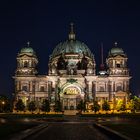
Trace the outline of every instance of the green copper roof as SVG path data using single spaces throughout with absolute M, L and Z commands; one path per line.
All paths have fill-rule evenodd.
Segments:
M 21 53 L 30 53 L 34 54 L 35 53 L 33 49 L 30 47 L 25 47 L 27 48 L 22 48 L 20 52 Z
M 116 48 L 112 48 L 110 52 L 112 54 L 124 54 L 124 52 L 122 48 L 114 47 Z
M 109 56 L 114 56 L 118 55 L 125 56 L 126 55 L 123 50 L 122 48 L 118 47 L 118 43 L 116 42 L 115 41 L 114 46 L 109 52 Z
M 87 56 L 89 57 L 93 57 L 93 55 L 87 46 L 87 45 L 82 42 L 81 42 L 77 40 L 67 40 L 64 42 L 62 42 L 57 45 L 53 51 L 52 55 L 50 56 L 54 57 L 59 55 L 62 54 L 73 53 L 71 54 L 79 53 L 77 54 L 82 53 L 83 53 Z

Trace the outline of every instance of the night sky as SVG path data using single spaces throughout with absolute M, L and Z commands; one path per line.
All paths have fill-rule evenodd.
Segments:
M 14 81 L 11 77 L 15 74 L 16 64 L 16 59 L 17 55 L 21 48 L 26 47 L 26 42 L 29 41 L 31 42 L 31 46 L 35 51 L 39 60 L 38 69 L 39 74 L 47 74 L 48 68 L 48 59 L 53 50 L 58 43 L 67 39 L 68 39 L 69 27 L 70 22 L 74 22 L 74 29 L 76 33 L 76 39 L 81 41 L 85 43 L 90 48 L 94 55 L 96 63 L 98 69 L 100 62 L 100 45 L 102 41 L 104 48 L 104 61 L 108 54 L 108 52 L 113 46 L 113 44 L 116 40 L 118 43 L 118 47 L 122 47 L 128 57 L 128 63 L 130 70 L 130 75 L 132 76 L 131 83 L 131 93 L 139 95 L 140 93 L 140 27 L 140 4 L 139 0 L 43 0 L 0 0 L 0 60 L 0 94 L 4 94 L 10 97 L 14 91 Z

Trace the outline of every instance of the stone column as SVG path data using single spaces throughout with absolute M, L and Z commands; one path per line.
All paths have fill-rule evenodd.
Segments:
M 93 100 L 92 91 L 92 82 L 90 80 L 89 85 L 89 101 L 92 101 Z
M 33 81 L 31 81 L 30 84 L 30 90 L 32 93 L 33 87 Z
M 48 95 L 46 95 L 49 101 L 50 101 L 50 94 L 48 92 L 48 82 L 46 82 L 46 94 Z
M 52 93 L 52 82 L 50 81 L 48 81 L 48 93 L 50 97 L 50 102 L 52 102 L 51 97 L 53 96 Z
M 55 94 L 54 92 L 55 96 L 55 100 L 59 100 L 58 89 L 58 83 L 59 82 L 55 81 L 54 86 L 55 89 L 54 90 Z
M 89 81 L 86 81 L 86 88 L 85 95 L 86 93 L 85 100 L 88 101 L 89 101 Z
M 30 81 L 28 81 L 28 92 L 30 92 L 30 89 L 31 85 L 30 87 Z
M 32 90 L 32 98 L 35 102 L 35 93 L 36 89 L 35 91 L 36 83 L 35 81 L 32 81 L 32 87 L 31 85 L 32 89 L 31 92 Z
M 92 83 L 92 94 L 93 100 L 96 100 L 96 82 L 94 80 Z
M 113 69 L 115 66 L 115 60 L 110 60 L 113 61 Z
M 123 81 L 123 85 L 122 90 L 125 91 L 125 81 Z
M 37 90 L 35 91 L 39 91 L 40 90 L 39 87 L 40 84 L 38 80 L 36 83 L 35 89 Z
M 14 96 L 14 105 L 15 107 L 15 103 L 17 100 L 19 88 L 19 83 L 16 79 L 15 82 L 15 93 L 13 94 Z
M 124 81 L 124 88 L 125 86 L 124 90 L 126 93 L 127 89 L 127 81 Z
M 113 92 L 117 91 L 116 90 L 115 82 L 113 80 L 112 84 L 113 82 Z
M 109 101 L 112 101 L 113 100 L 112 87 L 112 82 L 110 80 L 108 83 L 108 89 L 109 97 Z
M 18 81 L 18 85 L 19 89 L 17 90 L 21 90 L 21 81 Z

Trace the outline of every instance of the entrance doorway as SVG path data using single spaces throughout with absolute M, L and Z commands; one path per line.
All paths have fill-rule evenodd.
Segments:
M 64 98 L 63 101 L 63 106 L 64 110 L 76 110 L 77 105 L 76 100 L 76 98 Z
M 72 97 L 67 96 L 63 99 L 63 103 L 64 115 L 76 115 L 77 111 L 77 99 L 76 98 L 72 98 Z M 66 99 L 66 97 L 67 97 L 67 98 Z
M 62 102 L 63 104 L 63 109 L 66 110 L 77 110 L 77 106 L 81 99 L 82 98 L 77 97 L 76 99 L 76 95 L 74 98 L 72 98 L 68 96 L 67 97 L 66 99 L 66 95 L 65 98 L 64 97 Z
M 77 106 L 79 102 L 81 99 L 81 88 L 78 86 L 74 84 L 70 84 L 72 85 L 69 85 L 64 88 L 63 89 L 63 93 L 61 97 L 62 105 L 63 105 L 63 109 L 64 111 L 69 110 L 70 111 L 71 110 L 72 111 L 77 110 Z

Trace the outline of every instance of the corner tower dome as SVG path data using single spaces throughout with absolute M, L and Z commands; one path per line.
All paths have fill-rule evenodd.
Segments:
M 52 56 L 51 54 L 51 58 L 57 57 L 58 56 L 62 54 L 83 54 L 88 57 L 93 58 L 93 55 L 90 50 L 85 43 L 84 43 L 80 41 L 76 40 L 75 35 L 73 28 L 73 23 L 71 23 L 71 28 L 70 32 L 68 36 L 69 37 L 68 40 L 65 41 L 58 44 L 53 51 Z
M 22 50 L 18 53 L 17 58 L 17 67 L 16 72 L 15 72 L 17 76 L 35 76 L 37 73 L 36 66 L 38 62 L 38 60 L 34 51 L 30 46 L 30 42 L 27 42 L 27 47 L 20 49 Z
M 35 51 L 30 47 L 30 42 L 27 42 L 27 47 L 22 48 L 19 53 L 20 55 L 25 54 L 31 55 L 35 55 Z
M 109 56 L 114 56 L 121 55 L 125 55 L 124 51 L 123 50 L 123 49 L 118 47 L 118 43 L 116 42 L 115 41 L 114 46 L 109 52 Z

